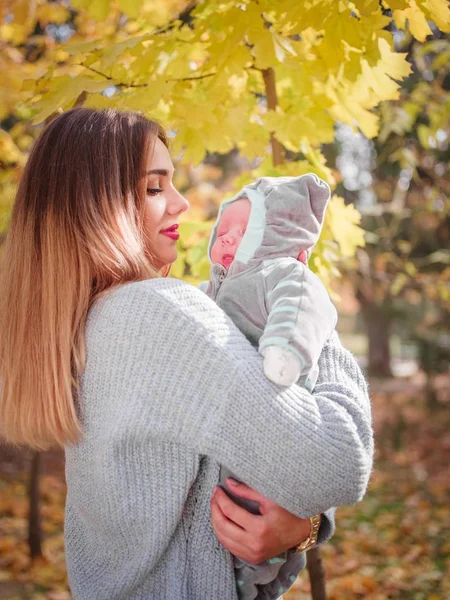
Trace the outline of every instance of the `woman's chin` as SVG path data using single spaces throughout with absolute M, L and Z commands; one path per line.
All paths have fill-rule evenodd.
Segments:
M 176 251 L 173 253 L 169 253 L 156 257 L 154 257 L 152 263 L 155 269 L 159 270 L 159 271 L 163 270 L 168 270 L 177 259 L 177 253 Z

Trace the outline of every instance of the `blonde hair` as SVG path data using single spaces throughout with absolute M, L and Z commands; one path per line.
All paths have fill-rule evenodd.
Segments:
M 13 210 L 0 268 L 0 424 L 2 436 L 9 442 L 41 449 L 73 443 L 79 439 L 81 431 L 76 402 L 78 384 L 85 362 L 84 329 L 87 313 L 94 299 L 113 286 L 158 276 L 146 251 L 143 227 L 147 163 L 157 137 L 167 146 L 166 135 L 159 125 L 136 113 L 78 108 L 60 115 L 49 124 L 36 141 L 22 176 Z

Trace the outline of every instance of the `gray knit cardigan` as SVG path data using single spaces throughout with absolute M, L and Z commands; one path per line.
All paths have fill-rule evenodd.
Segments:
M 262 370 L 262 358 L 225 314 L 201 291 L 183 282 L 170 279 L 157 279 L 124 285 L 98 300 L 90 310 L 86 326 L 86 364 L 79 395 L 79 411 L 84 433 L 81 442 L 66 449 L 67 496 L 65 526 L 66 555 L 69 580 L 74 600 L 236 600 L 232 558 L 216 539 L 210 520 L 210 498 L 219 478 L 219 464 L 228 466 L 239 478 L 291 512 L 304 517 L 325 511 L 331 507 L 355 503 L 363 497 L 371 471 L 373 451 L 370 406 L 365 381 L 351 354 L 344 349 L 335 333 L 326 345 L 319 361 L 320 377 L 312 394 L 295 385 L 285 390 L 268 381 Z

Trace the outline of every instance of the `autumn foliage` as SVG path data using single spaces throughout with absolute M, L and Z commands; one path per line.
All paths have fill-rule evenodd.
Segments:
M 207 152 L 225 153 L 235 148 L 250 162 L 245 174 L 235 183 L 234 188 L 259 175 L 301 174 L 312 170 L 335 186 L 339 174 L 328 167 L 320 146 L 333 142 L 336 122 L 347 124 L 372 139 L 379 131 L 379 117 L 376 110 L 381 101 L 398 99 L 400 83 L 412 70 L 406 54 L 396 50 L 393 35 L 388 29 L 393 21 L 399 30 L 407 28 L 421 42 L 431 33 L 429 20 L 443 31 L 450 31 L 449 11 L 445 0 L 342 1 L 326 0 L 294 3 L 289 0 L 259 0 L 190 2 L 179 0 L 152 2 L 141 0 L 74 0 L 70 3 L 2 0 L 2 11 L 8 18 L 0 28 L 3 68 L 9 80 L 0 108 L 3 117 L 16 113 L 19 121 L 43 122 L 55 112 L 79 104 L 96 107 L 112 106 L 137 110 L 164 123 L 174 133 L 173 152 L 185 163 L 199 164 Z M 339 262 L 365 243 L 356 212 L 337 196 L 333 198 L 322 240 L 310 264 L 327 283 L 337 273 Z M 30 142 L 30 130 L 17 124 L 10 130 L 1 129 L 0 150 L 12 164 L 20 165 Z M 282 166 L 274 157 L 274 140 L 290 155 Z M 193 242 L 202 250 L 208 231 L 200 225 Z M 175 271 L 182 276 L 192 274 L 191 266 L 180 259 Z M 6 178 L 4 195 L 10 197 L 14 190 L 10 180 Z M 8 213 L 8 201 L 3 201 L 5 219 Z
M 447 0 L 70 0 L 0 0 L 0 245 L 5 235 L 16 187 L 34 139 L 54 114 L 79 105 L 137 110 L 163 124 L 168 130 L 177 167 L 175 184 L 189 198 L 192 208 L 180 226 L 179 256 L 170 274 L 195 283 L 208 277 L 207 242 L 218 203 L 257 176 L 298 175 L 311 171 L 328 181 L 334 191 L 322 235 L 309 264 L 330 288 L 334 279 L 344 277 L 351 282 L 369 332 L 383 333 L 382 359 L 390 367 L 388 330 L 399 304 L 421 313 L 416 330 L 429 344 L 439 338 L 432 326 L 448 313 L 450 271 L 448 150 L 450 135 L 449 71 L 450 57 L 450 12 Z M 329 600 L 443 600 L 449 596 L 450 547 L 445 532 L 450 528 L 450 486 L 447 473 L 449 397 L 441 391 L 437 408 L 432 414 L 424 401 L 425 388 L 437 383 L 430 379 L 423 384 L 387 390 L 375 382 L 372 389 L 378 447 L 376 464 L 368 496 L 359 506 L 339 510 L 336 536 L 324 550 Z M 40 481 L 45 556 L 30 562 L 27 543 L 27 459 L 7 456 L 0 446 L 0 599 L 68 600 L 62 532 L 65 490 L 60 456 L 46 455 L 47 469 Z M 346 126 L 373 146 L 376 159 L 371 172 L 375 203 L 357 211 L 337 165 L 337 129 Z M 285 600 L 310 599 L 307 576 L 302 576 Z M 437 362 L 424 345 L 433 374 Z M 424 311 L 431 302 L 435 312 Z

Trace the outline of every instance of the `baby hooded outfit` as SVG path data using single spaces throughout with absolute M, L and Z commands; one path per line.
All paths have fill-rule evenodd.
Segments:
M 264 177 L 246 186 L 232 198 L 221 205 L 208 247 L 209 257 L 217 235 L 218 224 L 225 209 L 238 199 L 246 198 L 252 203 L 247 227 L 234 259 L 227 271 L 221 264 L 212 264 L 209 282 L 201 288 L 222 308 L 249 340 L 264 356 L 266 348 L 275 346 L 289 351 L 298 359 L 301 369 L 298 384 L 312 390 L 317 379 L 317 364 L 324 345 L 336 327 L 337 313 L 320 279 L 296 258 L 303 249 L 309 254 L 319 237 L 330 192 L 328 185 L 312 173 L 298 177 Z M 287 552 L 260 565 L 251 565 L 235 557 L 235 573 L 240 600 L 275 599 L 289 588 L 304 565 L 304 559 L 298 554 Z M 223 465 L 221 471 L 221 483 L 231 497 L 240 505 L 254 513 L 259 514 L 257 503 L 237 498 L 225 484 L 225 479 L 234 475 Z

